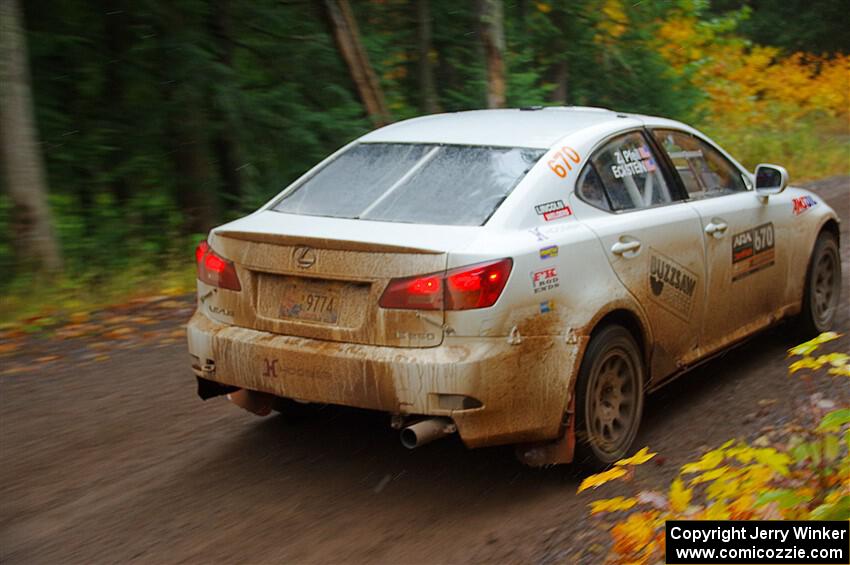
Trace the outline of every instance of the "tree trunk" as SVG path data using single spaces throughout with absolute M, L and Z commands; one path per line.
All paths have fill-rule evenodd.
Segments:
M 503 24 L 503 7 L 502 0 L 479 0 L 479 17 L 481 29 L 480 33 L 485 54 L 487 73 L 487 104 L 489 108 L 501 108 L 506 106 L 506 86 L 504 57 L 505 43 Z
M 437 113 L 439 109 L 435 85 L 433 66 L 431 61 L 432 41 L 432 20 L 430 12 L 430 0 L 417 0 L 416 4 L 417 12 L 417 40 L 418 62 L 418 78 L 420 93 L 420 112 L 427 114 Z
M 15 250 L 22 261 L 37 269 L 55 272 L 61 271 L 62 262 L 47 200 L 47 189 L 43 159 L 38 146 L 34 121 L 25 33 L 20 9 L 17 0 L 0 0 L 0 147 L 0 158 L 3 162 L 6 182 L 13 206 L 13 223 L 11 231 L 15 240 Z
M 229 205 L 239 204 L 242 196 L 242 177 L 240 173 L 240 154 L 239 145 L 233 132 L 236 128 L 231 116 L 226 113 L 213 103 L 211 110 L 212 120 L 216 125 L 212 143 L 219 176 L 222 180 L 224 193 Z M 216 46 L 217 60 L 232 76 L 234 44 L 232 38 L 232 11 L 233 5 L 231 0 L 217 0 L 213 2 L 210 27 Z
M 131 24 L 130 15 L 123 0 L 99 0 L 99 9 L 104 16 L 103 31 L 105 38 L 106 60 L 103 85 L 101 92 L 101 109 L 100 116 L 106 124 L 121 124 L 117 129 L 118 135 L 112 136 L 111 141 L 116 147 L 106 162 L 92 165 L 99 167 L 106 173 L 110 189 L 122 211 L 126 209 L 131 196 L 131 186 L 124 174 L 118 172 L 133 152 L 127 140 L 129 133 L 123 124 L 127 122 L 122 115 L 125 111 L 125 86 L 122 72 L 132 36 L 129 29 Z M 85 190 L 91 198 L 91 186 L 83 186 Z
M 192 72 L 192 66 L 198 63 L 184 57 L 184 45 L 199 39 L 192 32 L 194 22 L 188 22 L 177 4 L 166 5 L 160 23 L 159 37 L 161 53 L 160 60 L 161 81 L 166 112 L 165 137 L 170 144 L 169 151 L 174 167 L 174 198 L 183 214 L 184 228 L 190 233 L 206 233 L 217 221 L 216 186 L 210 154 L 209 122 L 207 118 L 204 93 L 199 77 Z
M 550 101 L 565 105 L 568 103 L 569 95 L 569 74 L 567 37 L 568 37 L 570 27 L 566 17 L 562 10 L 558 9 L 551 14 L 552 22 L 556 29 L 560 31 L 558 37 L 550 43 L 550 47 L 555 55 L 555 59 L 550 70 L 550 75 L 555 85 L 555 87 L 550 95 Z
M 553 70 L 553 79 L 555 86 L 550 96 L 551 101 L 565 105 L 567 104 L 568 98 L 568 64 L 566 58 L 564 58 L 556 63 Z
M 353 81 L 360 97 L 372 122 L 377 126 L 386 125 L 390 120 L 389 113 L 379 81 L 370 63 L 361 41 L 358 28 L 348 0 L 324 0 L 327 17 L 339 50 L 348 67 Z

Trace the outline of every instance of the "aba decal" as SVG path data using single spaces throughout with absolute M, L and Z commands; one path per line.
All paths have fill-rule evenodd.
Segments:
M 678 263 L 652 249 L 650 260 L 649 286 L 650 290 L 650 297 L 655 301 L 681 317 L 688 318 L 691 312 L 695 290 L 698 282 L 697 276 Z
M 774 265 L 775 256 L 774 241 L 774 227 L 772 223 L 767 223 L 737 234 L 732 237 L 732 282 L 737 281 L 757 272 Z
M 804 196 L 800 197 L 796 197 L 792 199 L 793 211 L 794 215 L 799 215 L 803 213 L 809 209 L 817 205 L 818 203 L 813 197 L 809 196 Z

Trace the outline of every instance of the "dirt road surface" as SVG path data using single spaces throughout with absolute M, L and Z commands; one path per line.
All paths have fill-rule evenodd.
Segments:
M 599 563 L 604 543 L 599 522 L 588 518 L 587 501 L 617 493 L 617 485 L 603 492 L 575 494 L 580 477 L 569 468 L 527 469 L 514 461 L 510 447 L 467 451 L 459 441 L 450 438 L 411 452 L 403 448 L 384 415 L 330 407 L 295 423 L 281 416 L 259 419 L 218 398 L 203 404 L 196 396 L 185 345 L 178 338 L 147 347 L 120 349 L 93 362 L 84 356 L 85 338 L 57 341 L 53 338 L 29 338 L 32 342 L 19 353 L 0 359 L 2 365 L 31 368 L 28 372 L 4 371 L 0 381 L 0 557 L 3 563 L 207 562 L 366 562 L 441 563 L 473 561 Z M 680 465 L 731 437 L 752 439 L 789 419 L 805 388 L 786 373 L 785 350 L 796 343 L 787 327 L 779 326 L 650 396 L 638 442 L 661 454 L 639 472 L 639 488 L 657 487 L 670 480 Z M 845 306 L 850 295 L 850 179 L 843 176 L 812 185 L 842 216 Z M 173 302 L 172 335 L 191 313 L 191 298 Z M 847 385 L 824 383 L 820 388 L 827 397 L 848 396 Z M 840 314 L 839 331 L 850 331 L 847 306 Z M 847 336 L 837 348 L 850 351 Z

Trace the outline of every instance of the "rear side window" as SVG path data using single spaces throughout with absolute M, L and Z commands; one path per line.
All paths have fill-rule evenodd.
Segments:
M 344 218 L 445 225 L 483 225 L 545 151 L 536 149 L 446 145 L 375 143 L 362 143 L 354 146 L 333 160 L 280 200 L 273 209 L 281 212 Z
M 579 195 L 590 203 L 602 208 L 617 211 L 645 208 L 674 201 L 674 197 L 663 175 L 656 156 L 644 136 L 637 131 L 614 138 L 595 153 L 591 160 L 590 167 L 594 168 L 594 174 L 584 173 L 579 183 Z M 597 186 L 600 182 L 604 186 L 607 202 L 599 198 Z
M 670 158 L 691 199 L 699 199 L 730 194 L 747 190 L 740 170 L 713 147 L 702 140 L 688 133 L 674 130 L 654 130 L 653 134 Z
M 587 202 L 598 208 L 605 210 L 610 210 L 611 208 L 606 195 L 604 186 L 598 174 L 593 166 L 589 164 L 582 172 L 577 184 L 580 197 Z

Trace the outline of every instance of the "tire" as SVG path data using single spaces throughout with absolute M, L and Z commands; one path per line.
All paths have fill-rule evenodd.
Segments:
M 830 329 L 832 326 L 840 304 L 841 276 L 841 262 L 838 245 L 834 235 L 828 232 L 820 232 L 811 255 L 807 271 L 801 313 L 794 322 L 801 337 L 812 337 Z
M 592 337 L 583 358 L 576 386 L 576 462 L 590 471 L 600 471 L 627 455 L 637 434 L 643 411 L 645 372 L 641 352 L 631 333 L 620 325 L 612 325 L 604 328 Z

